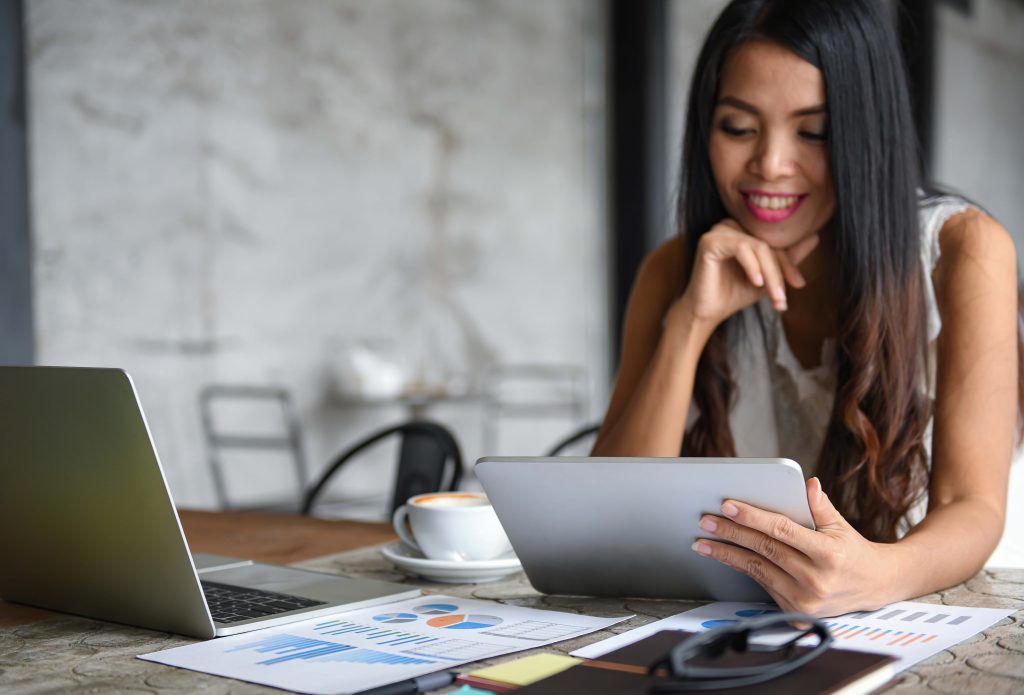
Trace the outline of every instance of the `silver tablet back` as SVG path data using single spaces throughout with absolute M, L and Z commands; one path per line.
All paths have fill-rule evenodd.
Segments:
M 745 601 L 770 600 L 768 594 L 752 579 L 690 549 L 696 537 L 711 537 L 698 527 L 703 513 L 720 514 L 720 504 L 728 497 L 785 515 L 807 528 L 815 527 L 807 503 L 802 470 L 789 459 L 684 458 L 488 457 L 478 460 L 475 471 L 495 509 L 533 586 L 543 593 L 575 595 Z

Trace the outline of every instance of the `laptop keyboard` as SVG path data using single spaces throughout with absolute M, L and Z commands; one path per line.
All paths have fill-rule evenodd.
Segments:
M 201 581 L 208 606 L 214 620 L 221 623 L 231 623 L 278 614 L 319 605 L 325 605 L 325 602 L 290 595 L 252 589 L 206 581 Z

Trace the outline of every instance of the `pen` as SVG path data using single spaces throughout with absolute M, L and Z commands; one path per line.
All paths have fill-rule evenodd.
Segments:
M 448 671 L 440 671 L 411 679 L 374 688 L 357 693 L 356 695 L 415 695 L 446 687 L 454 681 L 455 673 Z

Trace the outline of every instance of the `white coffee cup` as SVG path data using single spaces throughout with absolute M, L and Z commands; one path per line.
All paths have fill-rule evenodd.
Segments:
M 511 544 L 486 496 L 482 493 L 468 492 L 437 492 L 418 495 L 409 499 L 406 504 L 396 510 L 393 516 L 393 525 L 401 540 L 431 560 L 459 561 L 492 560 L 511 551 Z M 411 531 L 406 527 L 406 519 Z

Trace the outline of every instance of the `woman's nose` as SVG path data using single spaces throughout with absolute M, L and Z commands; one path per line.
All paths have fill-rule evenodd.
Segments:
M 784 178 L 793 174 L 796 168 L 794 159 L 795 155 L 793 143 L 789 142 L 787 138 L 780 136 L 765 135 L 760 141 L 750 161 L 751 172 L 768 181 Z

